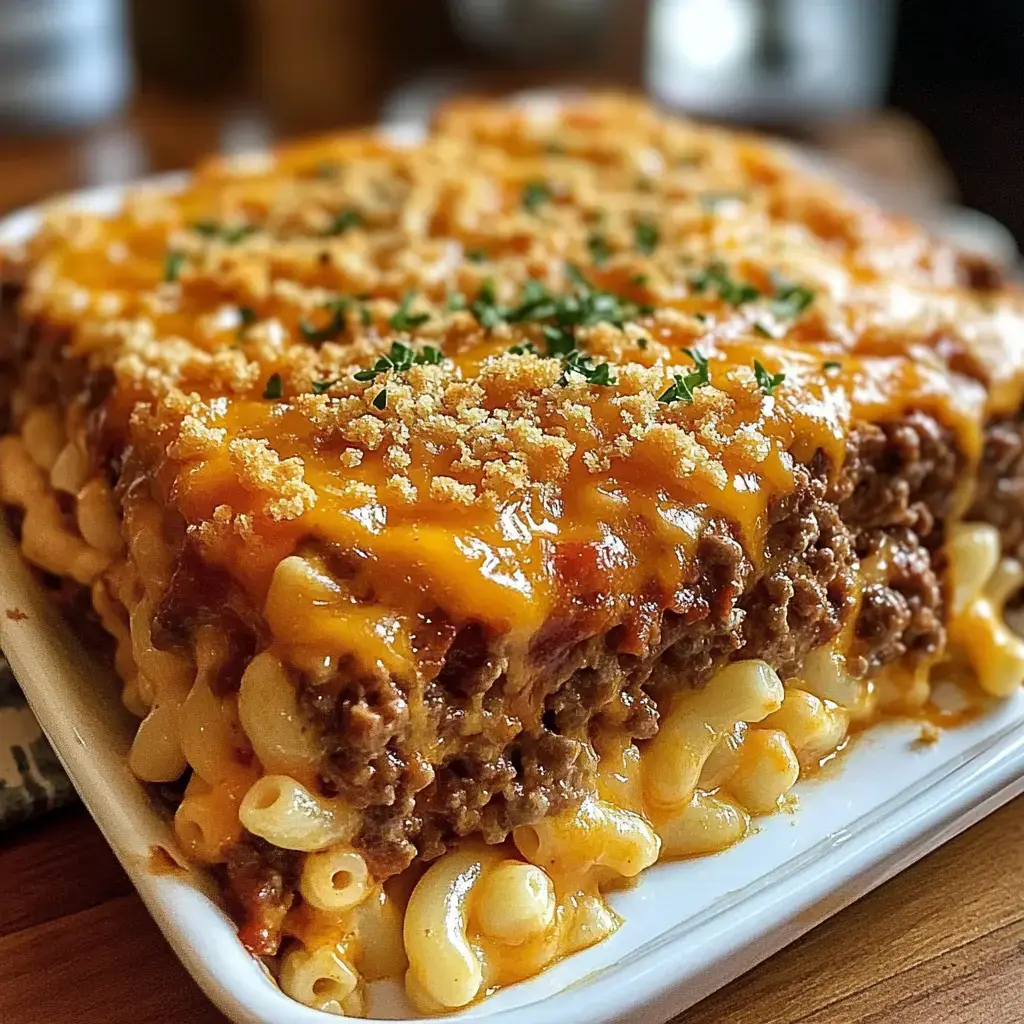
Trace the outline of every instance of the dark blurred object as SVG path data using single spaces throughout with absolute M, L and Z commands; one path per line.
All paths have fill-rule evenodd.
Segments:
M 125 41 L 121 0 L 0 0 L 0 128 L 7 134 L 47 131 L 91 123 L 110 116 L 120 108 L 127 93 L 129 70 Z
M 275 127 L 285 135 L 344 126 L 373 120 L 393 70 L 389 34 L 401 35 L 405 4 L 370 3 L 363 0 L 260 0 L 249 7 L 256 18 L 254 63 L 260 97 Z
M 244 81 L 250 43 L 251 12 L 247 0 L 176 0 L 170 3 L 155 3 L 150 0 L 130 0 L 131 37 L 141 86 L 149 91 L 159 90 L 209 99 L 211 95 L 239 89 Z
M 891 103 L 923 123 L 934 136 L 954 171 L 964 202 L 997 218 L 1013 232 L 1019 244 L 1024 244 L 1024 64 L 1024 4 L 1017 0 L 974 0 L 970 3 L 937 3 L 932 0 L 903 0 L 900 11 L 895 62 L 890 93 Z
M 647 77 L 648 90 L 662 101 L 701 115 L 772 126 L 861 112 L 877 107 L 883 99 L 888 78 L 896 0 L 651 0 Z

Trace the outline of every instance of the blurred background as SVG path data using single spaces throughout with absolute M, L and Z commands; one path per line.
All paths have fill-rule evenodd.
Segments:
M 0 212 L 69 188 L 124 180 L 189 164 L 206 152 L 248 150 L 301 133 L 377 121 L 425 120 L 438 102 L 458 92 L 501 94 L 519 90 L 609 85 L 645 91 L 663 104 L 699 116 L 778 132 L 893 209 L 912 214 L 968 245 L 1010 261 L 1024 239 L 1024 2 L 1013 0 L 385 0 L 0 0 Z

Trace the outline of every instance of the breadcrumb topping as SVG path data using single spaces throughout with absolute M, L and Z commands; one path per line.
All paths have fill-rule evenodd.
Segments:
M 276 558 L 307 535 L 359 550 L 441 599 L 444 573 L 470 567 L 489 587 L 479 600 L 515 594 L 520 604 L 497 603 L 511 615 L 543 615 L 543 596 L 560 588 L 547 545 L 553 537 L 591 542 L 614 533 L 633 554 L 685 542 L 680 507 L 728 517 L 749 545 L 758 545 L 769 501 L 793 486 L 793 467 L 821 450 L 838 467 L 850 423 L 925 407 L 957 432 L 966 453 L 977 455 L 983 413 L 1016 407 L 1024 390 L 1024 318 L 1017 293 L 975 284 L 962 257 L 926 234 L 799 168 L 768 142 L 670 118 L 633 99 L 595 95 L 543 112 L 518 104 L 454 103 L 418 147 L 400 147 L 365 133 L 292 146 L 256 167 L 218 159 L 199 169 L 185 192 L 140 191 L 112 218 L 56 209 L 27 248 L 23 315 L 69 328 L 68 355 L 114 383 L 105 400 L 105 435 L 136 454 L 132 466 L 214 554 L 228 535 L 271 538 L 252 558 Z M 431 529 L 460 538 L 449 550 Z

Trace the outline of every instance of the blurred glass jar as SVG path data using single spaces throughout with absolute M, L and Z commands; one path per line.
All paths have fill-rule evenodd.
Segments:
M 651 0 L 647 88 L 659 100 L 704 116 L 775 124 L 841 115 L 874 108 L 883 100 L 888 80 L 896 17 L 896 0 Z
M 126 98 L 130 76 L 123 11 L 121 0 L 0 0 L 0 129 L 6 133 L 54 130 L 98 121 L 118 111 Z

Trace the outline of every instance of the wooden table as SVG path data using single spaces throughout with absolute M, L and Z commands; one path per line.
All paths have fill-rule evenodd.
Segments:
M 676 1024 L 1019 1024 L 1024 1021 L 1024 801 L 1023 797 L 1008 806 L 680 1018 Z M 57 814 L 0 838 L 0 1024 L 205 1024 L 223 1021 L 178 964 L 91 821 L 81 808 Z M 103 161 L 133 147 L 151 171 L 183 166 L 218 146 L 224 111 L 188 109 L 152 97 L 136 105 L 123 121 L 74 138 L 25 142 L 0 142 L 0 211 L 100 177 Z

